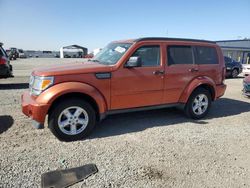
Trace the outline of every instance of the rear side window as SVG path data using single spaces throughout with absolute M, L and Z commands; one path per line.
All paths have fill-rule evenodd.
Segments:
M 180 46 L 174 45 L 176 46 L 169 46 L 167 47 L 168 61 L 168 65 L 181 64 L 193 64 L 193 56 L 192 47 L 190 46 Z
M 212 47 L 195 47 L 196 49 L 196 64 L 218 64 L 218 59 L 216 49 Z

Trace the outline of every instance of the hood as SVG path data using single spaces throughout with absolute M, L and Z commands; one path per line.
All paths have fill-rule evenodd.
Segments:
M 78 62 L 76 63 L 74 62 L 61 65 L 59 65 L 47 66 L 46 68 L 42 68 L 34 69 L 33 73 L 32 73 L 33 75 L 44 76 L 51 76 L 77 74 L 100 72 L 108 72 L 112 70 L 111 66 L 109 66 L 101 64 L 94 62 L 89 61 L 87 62 Z

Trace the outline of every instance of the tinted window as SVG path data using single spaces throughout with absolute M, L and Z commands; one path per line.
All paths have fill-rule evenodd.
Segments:
M 218 64 L 218 61 L 216 49 L 211 47 L 196 47 L 197 58 L 196 61 L 197 64 Z
M 142 66 L 147 67 L 153 66 L 157 66 L 160 65 L 160 47 L 158 46 L 143 46 L 136 50 L 132 56 L 141 57 L 142 62 Z
M 167 50 L 168 56 L 168 65 L 177 64 L 193 64 L 193 60 L 192 47 L 190 46 L 168 46 Z

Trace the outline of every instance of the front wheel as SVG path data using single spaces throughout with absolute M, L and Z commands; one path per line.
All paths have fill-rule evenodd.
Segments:
M 68 141 L 73 141 L 80 140 L 88 136 L 94 127 L 96 122 L 96 114 L 92 106 L 87 102 L 80 99 L 70 99 L 63 102 L 61 102 L 50 112 L 48 121 L 49 127 L 51 131 L 59 140 Z
M 210 108 L 211 104 L 211 95 L 209 91 L 203 88 L 198 88 L 192 93 L 184 109 L 187 116 L 194 119 L 200 119 L 206 116 Z

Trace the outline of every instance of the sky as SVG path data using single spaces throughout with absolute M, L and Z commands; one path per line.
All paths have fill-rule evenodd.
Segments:
M 0 42 L 3 42 L 5 48 L 14 47 L 21 48 L 25 50 L 58 50 L 63 46 L 74 44 L 86 47 L 90 50 L 103 47 L 108 43 L 115 40 L 127 39 L 143 37 L 174 37 L 213 40 L 229 40 L 233 39 L 250 38 L 250 0 L 152 0 L 101 0 L 97 1 L 73 0 L 0 0 Z

